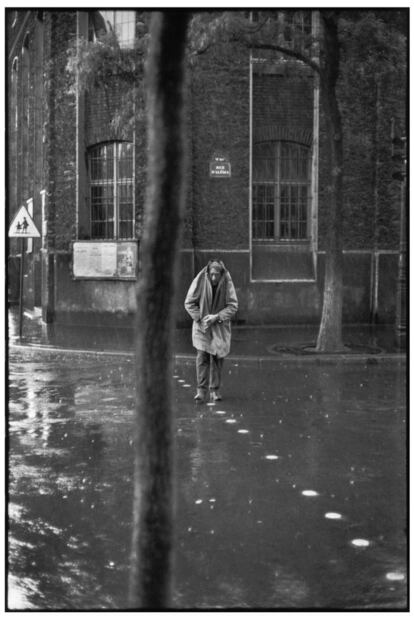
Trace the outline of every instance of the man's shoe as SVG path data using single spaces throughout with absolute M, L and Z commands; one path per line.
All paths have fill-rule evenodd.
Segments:
M 197 392 L 194 398 L 197 402 L 204 402 L 205 398 L 205 393 L 203 390 L 199 389 L 197 389 Z
M 222 400 L 222 397 L 219 391 L 212 391 L 211 394 L 211 399 L 213 402 Z

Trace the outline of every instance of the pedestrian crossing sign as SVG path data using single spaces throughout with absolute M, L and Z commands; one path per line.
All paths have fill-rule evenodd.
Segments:
M 33 220 L 25 206 L 21 206 L 18 212 L 14 218 L 9 229 L 8 236 L 14 238 L 25 238 L 40 237 L 40 234 L 35 225 Z

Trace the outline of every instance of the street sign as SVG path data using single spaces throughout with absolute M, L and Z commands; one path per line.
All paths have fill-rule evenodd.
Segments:
M 210 163 L 210 177 L 221 178 L 227 178 L 231 177 L 231 165 L 229 160 L 225 156 L 219 155 L 214 155 Z
M 8 236 L 12 238 L 25 238 L 40 237 L 40 234 L 35 225 L 33 220 L 25 206 L 22 206 L 14 218 L 10 227 L 9 230 Z

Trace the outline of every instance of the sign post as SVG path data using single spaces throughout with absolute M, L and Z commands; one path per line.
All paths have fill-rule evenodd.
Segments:
M 23 296 L 24 274 L 24 261 L 25 243 L 25 239 L 21 236 L 20 243 L 21 258 L 20 263 L 20 275 L 19 298 L 19 339 L 21 340 L 22 336 L 23 318 Z
M 20 269 L 19 309 L 19 338 L 21 341 L 22 335 L 23 324 L 24 276 L 24 259 L 26 247 L 25 239 L 27 238 L 40 237 L 40 234 L 35 225 L 33 220 L 28 211 L 23 205 L 14 218 L 8 232 L 9 238 L 21 238 L 20 248 L 21 252 Z

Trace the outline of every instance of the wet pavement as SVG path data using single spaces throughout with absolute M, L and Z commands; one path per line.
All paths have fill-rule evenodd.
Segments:
M 172 607 L 178 609 L 264 609 L 403 610 L 407 607 L 406 488 L 406 372 L 402 363 L 267 364 L 260 367 L 246 361 L 226 360 L 224 368 L 224 400 L 212 406 L 194 404 L 194 361 L 177 360 L 173 378 L 175 402 L 176 476 L 175 564 Z M 8 607 L 17 610 L 118 610 L 126 608 L 132 496 L 134 373 L 132 356 L 85 354 L 12 347 L 9 356 L 9 564 Z
M 56 348 L 128 353 L 132 354 L 134 349 L 134 333 L 132 328 L 82 326 L 82 325 L 46 324 L 42 322 L 39 315 L 25 313 L 23 320 L 23 331 L 21 341 L 18 336 L 18 306 L 11 306 L 9 310 L 9 339 L 11 343 L 33 346 L 40 348 Z M 297 360 L 297 356 L 310 358 L 309 349 L 316 344 L 318 325 L 273 326 L 275 325 L 249 326 L 232 325 L 232 349 L 230 355 L 233 359 L 250 357 L 260 360 L 289 359 Z M 379 361 L 390 356 L 404 356 L 404 341 L 397 337 L 394 325 L 345 325 L 343 331 L 343 340 L 348 349 L 348 356 L 352 354 L 353 360 L 371 357 Z M 186 328 L 176 329 L 174 335 L 174 353 L 178 356 L 187 357 L 195 355 L 191 340 L 191 324 Z

